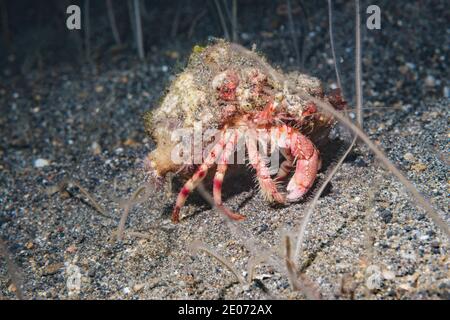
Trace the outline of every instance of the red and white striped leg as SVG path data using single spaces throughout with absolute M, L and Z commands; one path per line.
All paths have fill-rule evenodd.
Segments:
M 228 208 L 222 204 L 221 193 L 221 192 L 223 181 L 224 176 L 227 169 L 228 164 L 220 164 L 222 165 L 218 165 L 218 168 L 214 178 L 213 189 L 213 193 L 215 205 L 222 211 L 225 215 L 234 220 L 241 220 L 245 219 L 245 216 L 236 213 L 232 211 Z
M 239 214 L 233 212 L 222 204 L 222 195 L 221 193 L 223 181 L 228 165 L 230 157 L 234 155 L 236 145 L 237 135 L 233 133 L 233 136 L 227 143 L 219 161 L 213 183 L 213 194 L 215 205 L 224 213 L 230 218 L 234 220 L 241 220 L 245 218 L 245 217 Z
M 216 163 L 216 159 L 221 155 L 224 149 L 226 142 L 225 133 L 224 129 L 220 141 L 215 145 L 208 155 L 204 162 L 200 166 L 194 174 L 185 184 L 182 188 L 178 195 L 172 214 L 172 221 L 176 223 L 179 222 L 179 216 L 181 207 L 183 206 L 190 193 L 194 190 L 205 177 L 209 169 Z

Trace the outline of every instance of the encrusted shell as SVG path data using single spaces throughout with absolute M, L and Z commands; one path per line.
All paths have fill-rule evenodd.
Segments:
M 196 46 L 191 54 L 187 67 L 178 75 L 169 88 L 159 107 L 146 113 L 144 117 L 146 131 L 150 134 L 158 146 L 150 155 L 150 160 L 160 176 L 168 172 L 177 170 L 178 166 L 172 163 L 170 157 L 171 151 L 177 142 L 171 140 L 172 133 L 178 128 L 192 128 L 196 122 L 201 122 L 203 128 L 219 128 L 223 123 L 223 106 L 218 101 L 217 88 L 231 70 L 239 76 L 239 85 L 235 92 L 238 101 L 236 105 L 237 111 L 246 112 L 253 110 L 262 110 L 267 102 L 255 100 L 255 96 L 250 93 L 252 84 L 250 79 L 260 77 L 266 83 L 275 99 L 278 95 L 281 99 L 291 99 L 296 106 L 297 110 L 307 103 L 294 96 L 286 96 L 284 92 L 284 86 L 269 74 L 263 72 L 265 62 L 264 58 L 256 54 L 245 54 L 248 50 L 241 47 L 237 48 L 224 41 L 219 41 L 213 45 L 203 48 Z M 323 96 L 321 84 L 318 79 L 299 73 L 293 73 L 287 76 L 288 81 L 316 96 Z

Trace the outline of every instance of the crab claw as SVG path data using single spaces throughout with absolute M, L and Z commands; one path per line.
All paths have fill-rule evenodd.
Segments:
M 320 166 L 320 159 L 319 152 L 308 138 L 298 133 L 294 133 L 291 138 L 291 142 L 290 151 L 297 159 L 295 172 L 287 186 L 288 195 L 286 197 L 286 201 L 293 202 L 298 200 L 305 194 L 306 194 L 313 184 Z

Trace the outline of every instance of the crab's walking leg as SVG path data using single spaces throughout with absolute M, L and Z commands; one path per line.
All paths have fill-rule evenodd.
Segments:
M 180 210 L 189 195 L 198 185 L 205 177 L 208 171 L 215 163 L 215 161 L 220 155 L 223 151 L 226 143 L 226 130 L 223 130 L 221 138 L 214 146 L 208 155 L 205 160 L 200 166 L 194 174 L 185 184 L 182 188 L 178 195 L 175 206 L 172 213 L 172 222 L 179 222 L 179 216 Z
M 259 152 L 257 148 L 258 143 L 255 135 L 247 135 L 247 145 L 249 160 L 252 166 L 256 171 L 256 175 L 263 194 L 269 201 L 274 201 L 280 203 L 284 203 L 284 196 L 278 191 L 276 182 L 272 179 L 270 175 L 270 171 L 267 165 L 267 162 L 264 158 Z
M 289 182 L 287 188 L 288 194 L 286 198 L 289 201 L 295 201 L 299 199 L 310 189 L 314 182 L 320 165 L 320 156 L 318 151 L 312 142 L 306 137 L 293 128 L 285 126 L 281 126 L 278 130 L 286 130 L 287 136 L 287 141 L 290 153 L 296 158 L 296 167 L 294 175 Z
M 213 187 L 213 191 L 214 201 L 217 208 L 218 208 L 226 215 L 230 218 L 234 220 L 241 220 L 245 219 L 245 216 L 235 213 L 228 208 L 222 204 L 221 194 L 221 190 L 224 176 L 227 169 L 228 164 L 220 164 L 222 165 L 218 165 L 218 168 L 214 178 Z
M 218 208 L 230 218 L 234 220 L 241 220 L 245 218 L 245 217 L 239 214 L 233 212 L 222 204 L 222 195 L 221 193 L 223 181 L 228 165 L 230 157 L 234 155 L 236 145 L 237 141 L 237 134 L 233 132 L 233 135 L 227 143 L 224 149 L 218 162 L 217 170 L 213 182 L 213 196 L 215 204 Z
M 213 195 L 214 201 L 216 206 L 220 206 L 222 205 L 221 192 L 224 176 L 226 172 L 227 168 L 228 165 L 224 163 L 225 164 L 219 164 L 217 168 L 217 170 L 214 177 L 213 186 Z

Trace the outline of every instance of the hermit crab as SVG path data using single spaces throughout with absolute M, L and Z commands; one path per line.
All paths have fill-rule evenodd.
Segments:
M 180 211 L 188 196 L 206 176 L 209 169 L 216 168 L 213 180 L 213 197 L 215 204 L 232 219 L 239 220 L 245 218 L 222 205 L 222 183 L 229 164 L 234 162 L 236 154 L 238 163 L 248 163 L 254 170 L 262 193 L 268 201 L 282 203 L 297 201 L 305 195 L 313 184 L 321 164 L 320 154 L 315 142 L 328 134 L 335 122 L 332 116 L 318 110 L 314 102 L 297 95 L 289 88 L 300 88 L 310 96 L 330 103 L 335 109 L 342 110 L 346 105 L 337 91 L 326 96 L 319 79 L 296 72 L 283 75 L 283 81 L 273 75 L 263 57 L 252 50 L 248 50 L 239 45 L 222 41 L 218 41 L 206 47 L 194 47 L 187 66 L 171 84 L 159 107 L 144 114 L 145 129 L 156 143 L 157 148 L 145 157 L 144 166 L 148 177 L 160 181 L 170 172 L 185 176 L 194 173 L 185 183 L 178 195 L 172 214 L 172 221 L 179 222 Z M 281 183 L 290 178 L 286 188 L 287 193 L 281 191 Z M 283 161 L 272 163 L 279 153 Z M 185 142 L 183 145 L 176 136 Z

